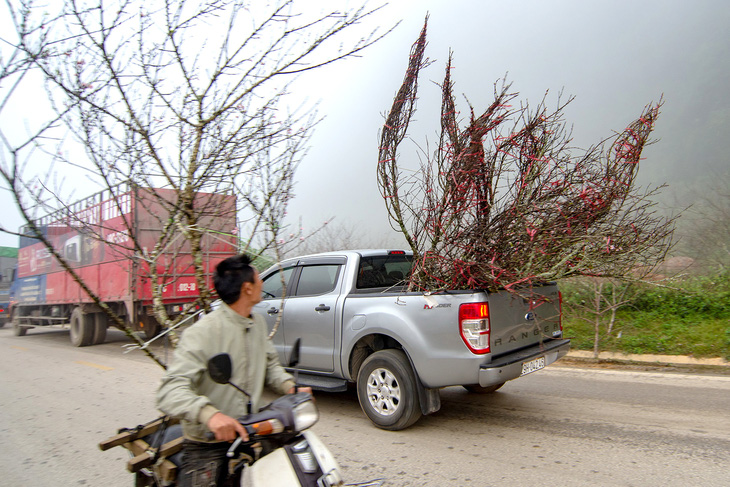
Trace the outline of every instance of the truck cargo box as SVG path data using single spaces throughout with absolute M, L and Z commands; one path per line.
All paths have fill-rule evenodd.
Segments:
M 195 300 L 201 294 L 195 276 L 190 240 L 184 237 L 180 228 L 170 233 L 164 230 L 170 223 L 170 211 L 179 195 L 175 190 L 122 185 L 114 190 L 105 190 L 35 222 L 39 230 L 84 282 L 103 302 L 115 305 L 114 309 L 125 315 L 133 328 L 157 328 L 150 320 L 155 285 L 162 286 L 162 302 L 172 314 L 182 310 L 182 305 Z M 57 323 L 70 319 L 74 309 L 79 308 L 85 313 L 100 312 L 92 306 L 93 300 L 61 265 L 41 241 L 27 227 L 20 240 L 16 278 L 13 287 L 14 313 L 23 325 L 40 325 Z M 196 227 L 203 232 L 201 244 L 203 272 L 209 287 L 212 274 L 218 262 L 236 253 L 236 197 L 230 194 L 196 193 L 193 205 L 200 217 Z M 161 235 L 169 235 L 161 241 Z M 156 281 L 151 277 L 157 273 Z

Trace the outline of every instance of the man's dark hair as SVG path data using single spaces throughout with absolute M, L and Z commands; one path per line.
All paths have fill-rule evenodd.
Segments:
M 221 299 L 227 304 L 231 304 L 235 302 L 239 299 L 242 286 L 244 282 L 254 283 L 255 271 L 251 264 L 251 258 L 245 254 L 241 254 L 236 256 L 225 259 L 217 265 L 213 280 L 216 291 Z

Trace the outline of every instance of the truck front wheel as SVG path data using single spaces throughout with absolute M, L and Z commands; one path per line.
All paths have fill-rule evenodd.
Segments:
M 86 314 L 78 307 L 73 310 L 71 315 L 70 326 L 70 336 L 71 342 L 74 346 L 79 347 L 87 346 L 91 344 L 94 338 L 94 328 L 95 326 L 93 314 Z
M 139 322 L 147 340 L 151 340 L 160 333 L 162 328 L 155 317 L 150 315 L 145 314 L 140 317 Z
M 361 407 L 370 420 L 380 428 L 388 430 L 402 430 L 413 424 L 420 418 L 421 414 L 414 373 L 406 356 L 401 350 L 388 349 L 375 352 L 366 359 L 360 369 L 357 378 L 357 387 L 358 397 Z

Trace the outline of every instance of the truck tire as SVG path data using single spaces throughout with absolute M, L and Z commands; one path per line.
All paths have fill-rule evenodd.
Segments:
M 108 317 L 106 313 L 102 312 L 94 313 L 94 327 L 92 343 L 94 345 L 101 344 L 105 341 L 107 332 L 108 324 Z
M 94 314 L 86 314 L 78 307 L 76 307 L 71 314 L 70 327 L 70 336 L 71 342 L 74 346 L 79 347 L 87 346 L 91 344 L 94 338 Z
M 146 338 L 148 340 L 152 339 L 159 334 L 162 328 L 154 316 L 144 315 L 140 318 L 140 322 Z
M 20 325 L 20 320 L 18 319 L 13 319 L 12 323 L 13 329 L 13 334 L 16 336 L 25 336 L 27 331 L 27 327 L 24 327 Z
M 506 383 L 502 383 L 489 386 L 471 385 L 462 385 L 468 392 L 476 394 L 486 394 L 494 392 L 500 388 Z
M 379 428 L 396 431 L 404 429 L 416 422 L 420 418 L 421 413 L 415 376 L 404 351 L 393 349 L 377 351 L 371 355 L 363 362 L 357 377 L 357 387 L 358 397 L 361 407 L 370 420 Z

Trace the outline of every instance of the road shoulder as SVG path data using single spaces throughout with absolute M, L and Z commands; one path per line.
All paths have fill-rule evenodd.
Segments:
M 609 352 L 601 352 L 598 358 L 594 358 L 591 351 L 578 351 L 574 350 L 554 364 L 554 366 L 586 368 L 620 369 L 627 370 L 676 373 L 690 373 L 694 374 L 730 376 L 730 362 L 720 358 L 698 358 L 686 356 L 662 355 L 640 355 L 636 354 L 628 355 Z

